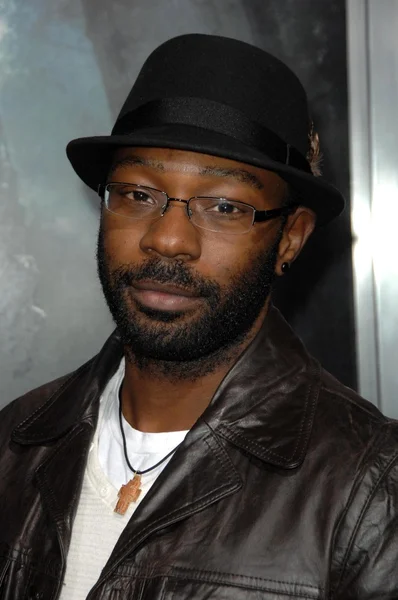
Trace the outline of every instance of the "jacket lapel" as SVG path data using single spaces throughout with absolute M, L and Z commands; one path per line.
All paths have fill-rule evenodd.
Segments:
M 122 349 L 117 336 L 111 336 L 98 356 L 84 365 L 74 373 L 34 412 L 14 429 L 11 436 L 13 443 L 25 446 L 37 447 L 37 453 L 40 458 L 35 473 L 35 477 L 45 512 L 53 522 L 56 529 L 63 560 L 69 548 L 72 526 L 78 503 L 89 447 L 97 422 L 100 396 L 107 382 L 119 365 L 122 354 Z
M 132 553 L 152 534 L 160 529 L 185 519 L 225 497 L 235 493 L 242 487 L 242 481 L 223 444 L 205 422 L 200 419 L 187 436 L 168 465 L 155 482 L 127 525 L 117 543 L 108 562 L 102 572 L 101 577 L 92 591 L 93 593 L 109 575 L 123 560 L 126 556 Z
M 74 516 L 77 508 L 90 441 L 93 433 L 93 426 L 87 423 L 78 425 L 62 439 L 36 470 L 36 480 L 41 495 L 43 506 L 55 525 L 64 558 L 69 547 Z
M 212 429 L 225 439 L 262 460 L 277 467 L 290 469 L 298 467 L 305 457 L 311 431 L 321 383 L 321 369 L 319 363 L 307 353 L 302 343 L 276 309 L 271 306 L 268 315 L 260 332 L 228 373 L 216 392 L 211 403 L 202 416 Z

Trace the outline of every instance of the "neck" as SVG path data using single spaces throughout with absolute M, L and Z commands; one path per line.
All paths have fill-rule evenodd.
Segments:
M 141 431 L 153 432 L 189 430 L 206 408 L 220 383 L 230 367 L 225 364 L 223 369 L 220 368 L 194 381 L 185 378 L 177 382 L 159 373 L 155 374 L 156 365 L 143 369 L 139 368 L 127 358 L 126 363 L 126 371 L 122 389 L 122 399 L 123 415 L 132 426 Z
M 205 410 L 225 376 L 256 335 L 261 327 L 268 307 L 268 304 L 243 342 L 232 348 L 220 351 L 212 356 L 193 363 L 175 363 L 150 360 L 135 356 L 130 348 L 125 348 L 126 368 L 122 389 L 122 408 L 125 419 L 136 429 L 146 432 L 157 432 L 189 430 Z

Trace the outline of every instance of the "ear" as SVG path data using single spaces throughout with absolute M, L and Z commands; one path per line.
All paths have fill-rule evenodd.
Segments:
M 277 262 L 276 267 L 276 273 L 279 277 L 283 275 L 282 268 L 282 263 L 287 263 L 291 264 L 297 258 L 314 229 L 316 221 L 316 215 L 312 210 L 304 206 L 299 206 L 293 214 L 289 216 L 285 225 L 281 241 L 279 245 Z

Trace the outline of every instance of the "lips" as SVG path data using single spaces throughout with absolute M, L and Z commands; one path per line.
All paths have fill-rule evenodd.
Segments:
M 139 290 L 143 290 L 183 296 L 188 297 L 197 297 L 195 293 L 182 287 L 168 284 L 164 284 L 152 282 L 141 281 L 141 282 L 134 283 L 134 287 Z
M 131 291 L 134 298 L 141 304 L 149 308 L 153 309 L 173 311 L 180 311 L 189 309 L 194 307 L 197 303 L 201 301 L 201 297 L 196 295 L 196 293 L 179 286 L 148 281 L 140 281 L 131 286 Z

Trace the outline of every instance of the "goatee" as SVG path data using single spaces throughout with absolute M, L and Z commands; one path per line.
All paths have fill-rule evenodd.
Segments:
M 214 370 L 220 363 L 230 359 L 231 351 L 239 347 L 249 333 L 258 317 L 271 290 L 275 275 L 275 268 L 281 231 L 271 248 L 254 255 L 231 280 L 228 286 L 222 286 L 213 280 L 201 276 L 188 264 L 182 260 L 166 261 L 159 256 L 149 257 L 141 264 L 124 264 L 111 271 L 109 267 L 110 261 L 105 249 L 102 227 L 99 232 L 97 252 L 98 272 L 106 301 L 120 334 L 129 360 L 133 360 L 141 369 L 150 368 L 156 374 L 173 378 L 196 378 Z M 183 287 L 203 299 L 203 310 L 192 316 L 183 312 L 155 310 L 132 301 L 129 292 L 131 286 L 143 280 L 161 284 L 165 283 Z

